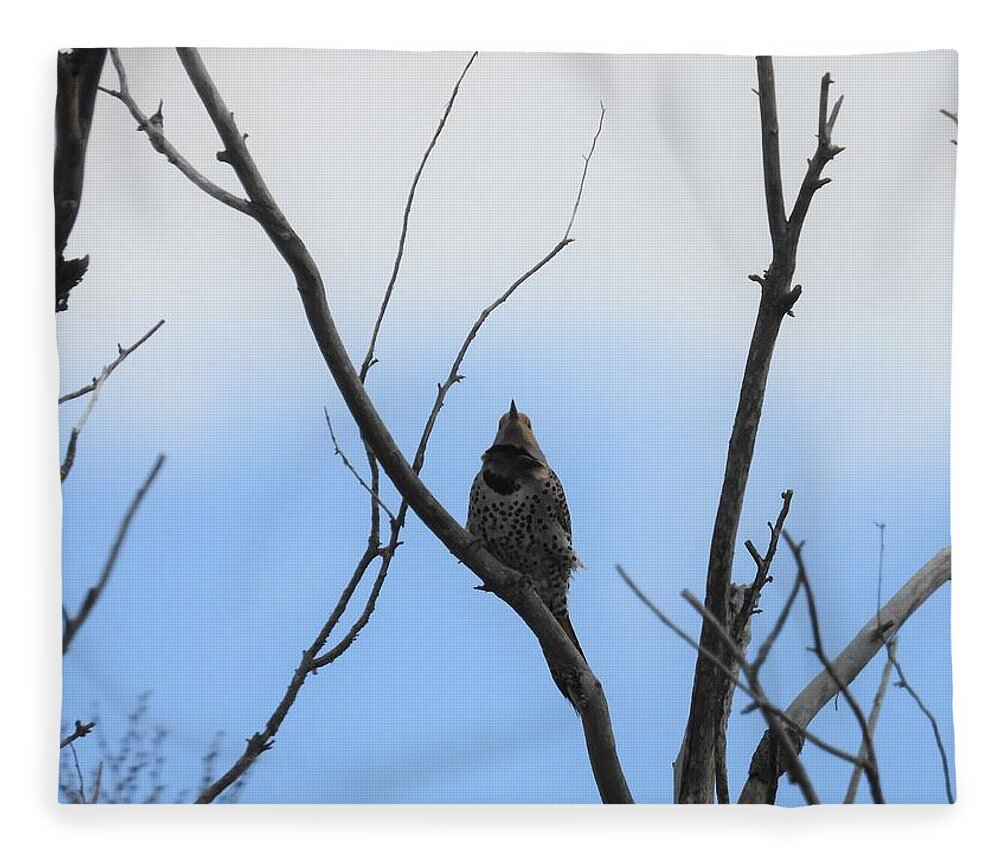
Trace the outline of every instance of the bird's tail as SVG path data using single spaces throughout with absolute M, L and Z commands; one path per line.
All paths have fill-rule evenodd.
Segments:
M 568 614 L 556 615 L 557 620 L 585 662 L 586 658 L 581 645 L 569 618 Z M 549 666 L 553 679 L 561 693 L 573 704 L 573 701 L 562 678 L 562 673 L 557 670 L 550 662 Z

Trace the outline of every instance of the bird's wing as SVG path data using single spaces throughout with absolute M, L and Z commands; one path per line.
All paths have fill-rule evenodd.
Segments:
M 564 490 L 558 477 L 551 469 L 549 471 L 554 487 L 557 520 L 570 539 L 572 539 L 572 528 L 571 517 Z

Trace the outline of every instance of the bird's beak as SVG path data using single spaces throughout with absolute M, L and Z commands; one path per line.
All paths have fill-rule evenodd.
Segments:
M 514 400 L 512 399 L 510 407 L 509 414 L 510 418 L 515 419 L 518 417 L 518 411 Z

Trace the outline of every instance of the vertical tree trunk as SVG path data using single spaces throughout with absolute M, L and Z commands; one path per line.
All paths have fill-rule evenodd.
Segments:
M 57 55 L 57 91 L 55 125 L 54 191 L 55 217 L 56 311 L 66 310 L 70 290 L 79 283 L 87 269 L 88 257 L 65 261 L 64 252 L 80 208 L 87 146 L 98 87 L 107 49 L 76 49 L 71 52 L 62 52 Z
M 814 192 L 831 180 L 820 178 L 823 168 L 842 149 L 831 144 L 830 136 L 842 102 L 840 97 L 828 115 L 829 73 L 823 76 L 820 94 L 817 149 L 811 159 L 790 215 L 786 218 L 780 166 L 779 133 L 773 64 L 770 57 L 757 57 L 765 200 L 772 247 L 772 260 L 763 276 L 749 276 L 761 286 L 761 296 L 740 392 L 710 549 L 704 606 L 720 622 L 722 629 L 730 630 L 728 601 L 736 539 L 761 414 L 771 359 L 782 322 L 801 295 L 801 286 L 792 287 L 798 240 Z M 718 750 L 724 743 L 726 703 L 731 687 L 705 652 L 725 661 L 726 651 L 713 625 L 704 622 L 702 628 L 690 708 L 682 750 L 675 764 L 675 799 L 682 803 L 712 803 Z

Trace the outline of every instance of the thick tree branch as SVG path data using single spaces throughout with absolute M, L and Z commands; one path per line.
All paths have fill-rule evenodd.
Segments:
M 768 725 L 768 730 L 777 740 L 786 757 L 793 782 L 799 786 L 807 803 L 813 805 L 820 802 L 798 755 L 798 750 L 788 734 L 782 721 L 768 709 L 762 708 L 763 715 Z M 729 653 L 744 672 L 755 699 L 765 699 L 756 670 L 745 658 L 739 645 L 731 639 L 727 631 L 722 625 L 693 594 L 686 590 L 681 594 L 701 615 L 705 623 L 711 625 L 726 647 Z
M 161 454 L 157 458 L 142 484 L 136 492 L 121 522 L 97 583 L 89 589 L 79 610 L 74 616 L 69 616 L 64 607 L 63 654 L 67 652 L 75 636 L 86 621 L 101 596 L 109 581 L 132 521 L 140 505 L 156 478 L 165 460 L 165 456 Z
M 822 169 L 841 149 L 830 144 L 830 136 L 840 105 L 839 99 L 830 116 L 826 116 L 830 77 L 825 75 L 821 84 L 819 139 L 791 215 L 785 219 L 780 169 L 777 111 L 772 58 L 757 57 L 765 195 L 772 246 L 772 260 L 764 276 L 751 276 L 761 287 L 761 299 L 750 345 L 726 462 L 709 554 L 705 604 L 709 613 L 729 629 L 728 606 L 736 538 L 761 414 L 772 354 L 782 322 L 802 292 L 800 287 L 791 288 L 799 236 L 812 196 L 826 181 L 819 178 Z M 710 622 L 702 625 L 701 645 L 693 687 L 684 747 L 677 759 L 678 801 L 690 803 L 711 803 L 713 795 L 716 749 L 726 695 L 726 681 L 704 653 L 723 654 L 724 647 Z
M 896 634 L 908 618 L 942 585 L 951 579 L 951 550 L 947 547 L 925 564 L 861 629 L 852 640 L 831 663 L 837 679 L 843 684 L 850 684 L 882 648 L 889 630 Z M 784 762 L 776 762 L 774 743 L 767 733 L 758 744 L 739 803 L 773 803 L 779 777 L 784 769 Z M 840 686 L 825 667 L 802 691 L 784 711 L 797 725 L 807 727 L 818 713 L 840 690 Z
M 96 48 L 60 52 L 57 57 L 57 89 L 55 123 L 55 147 L 53 184 L 55 212 L 55 308 L 57 312 L 67 309 L 70 291 L 82 280 L 89 263 L 89 256 L 66 261 L 64 253 L 81 205 L 87 148 L 99 81 L 108 49 Z
M 656 618 L 696 651 L 704 655 L 727 679 L 732 686 L 740 690 L 752 699 L 752 704 L 742 710 L 744 714 L 757 709 L 777 717 L 787 729 L 798 737 L 809 741 L 825 752 L 850 763 L 860 765 L 860 759 L 853 755 L 823 740 L 789 718 L 787 714 L 771 702 L 759 684 L 756 689 L 740 679 L 738 671 L 724 659 L 701 649 L 699 643 L 661 611 L 644 593 L 620 565 L 616 565 L 617 572 L 643 604 L 653 613 Z M 751 663 L 747 661 L 748 670 L 759 678 L 759 669 L 763 662 L 759 658 Z M 732 664 L 739 666 L 739 660 L 734 659 Z M 693 597 L 690 592 L 686 592 L 685 597 Z M 742 655 L 743 649 L 736 649 Z M 702 605 L 696 601 L 697 607 Z M 729 653 L 733 653 L 731 647 Z
M 606 802 L 629 802 L 633 801 L 618 760 L 607 704 L 601 684 L 524 575 L 501 564 L 444 509 L 403 455 L 371 401 L 339 335 L 328 306 L 323 281 L 312 257 L 277 205 L 246 146 L 244 139 L 196 50 L 180 47 L 177 52 L 225 147 L 218 157 L 232 166 L 250 199 L 251 215 L 260 224 L 293 273 L 309 325 L 331 373 L 365 441 L 406 502 L 442 543 L 520 616 L 536 636 L 549 662 L 561 672 L 582 721 L 592 768 L 602 799 Z

